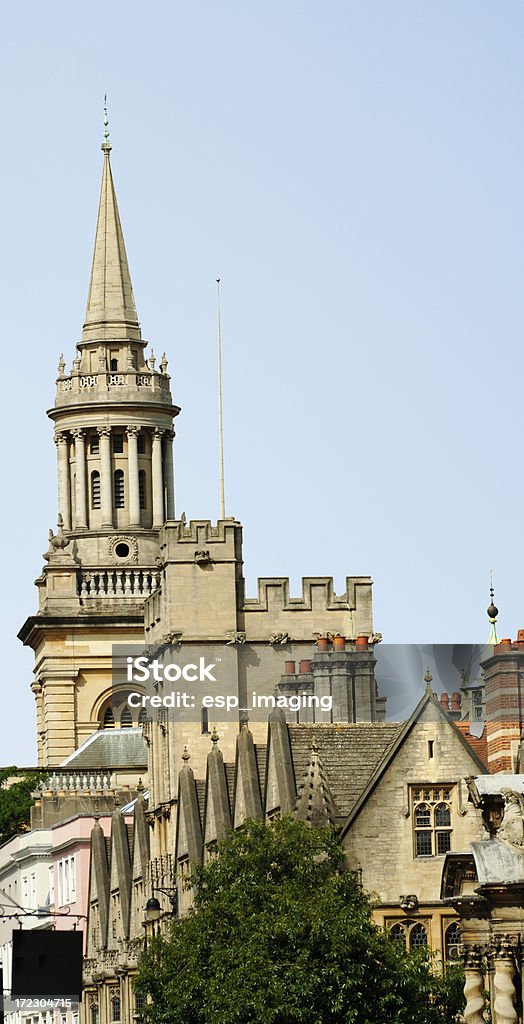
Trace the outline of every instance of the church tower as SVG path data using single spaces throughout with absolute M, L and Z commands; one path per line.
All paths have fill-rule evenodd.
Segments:
M 143 605 L 158 585 L 159 530 L 166 521 L 174 520 L 173 420 L 180 410 L 173 404 L 165 354 L 157 367 L 152 351 L 147 359 L 137 314 L 111 168 L 106 116 L 101 192 L 85 323 L 70 370 L 60 356 L 55 404 L 48 414 L 54 424 L 58 464 L 58 531 L 50 535 L 45 567 L 38 580 L 39 612 L 27 620 L 18 636 L 36 652 L 35 677 L 32 687 L 36 697 L 39 765 L 56 766 L 102 725 L 136 725 L 122 700 L 123 722 L 118 721 L 119 709 L 111 694 L 111 644 L 143 642 Z

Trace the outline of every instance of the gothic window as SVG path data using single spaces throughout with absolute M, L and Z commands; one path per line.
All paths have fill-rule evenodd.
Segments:
M 389 924 L 389 933 L 391 938 L 395 941 L 401 942 L 406 950 L 411 951 L 428 945 L 428 922 L 415 921 L 406 919 Z
M 111 1021 L 116 1023 L 121 1021 L 121 1001 L 119 996 L 114 996 L 111 1001 Z
M 145 1007 L 146 1003 L 145 997 L 140 993 L 135 993 L 135 1019 L 139 1022 L 143 1020 L 142 1012 Z
M 114 474 L 114 485 L 115 507 L 117 509 L 125 507 L 124 473 L 122 470 L 116 470 Z
M 101 506 L 100 475 L 99 471 L 96 470 L 91 473 L 91 501 L 93 509 L 99 509 Z
M 114 715 L 111 705 L 105 711 L 103 718 L 103 728 L 108 729 L 115 727 L 115 722 Z
M 139 470 L 138 476 L 139 496 L 139 505 L 141 509 L 145 509 L 146 505 L 146 474 L 144 470 Z
M 414 852 L 416 857 L 430 857 L 443 855 L 451 849 L 451 835 L 452 831 L 451 812 L 451 787 L 415 787 L 412 791 L 414 842 Z
M 445 930 L 445 940 L 444 944 L 445 952 L 445 958 L 446 962 L 455 961 L 459 959 L 460 953 L 461 935 L 459 923 L 454 920 Z
M 390 932 L 390 937 L 394 940 L 400 942 L 406 948 L 406 931 L 402 924 L 398 923 L 391 927 Z
M 412 928 L 409 936 L 411 949 L 416 949 L 427 945 L 427 933 L 425 928 L 421 923 L 417 923 Z
M 124 449 L 124 438 L 122 433 L 117 433 L 113 435 L 113 452 L 116 454 L 122 454 Z
M 130 708 L 126 705 L 123 710 L 121 715 L 120 722 L 122 728 L 133 728 L 132 714 Z
M 148 722 L 148 718 L 147 709 L 144 707 L 142 707 L 139 713 L 138 719 L 138 723 L 139 725 L 143 725 Z
M 96 1003 L 91 1005 L 90 1024 L 99 1024 L 99 1008 Z

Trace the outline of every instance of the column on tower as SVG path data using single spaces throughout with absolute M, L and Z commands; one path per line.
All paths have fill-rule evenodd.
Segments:
M 167 430 L 165 437 L 164 470 L 165 474 L 166 494 L 166 516 L 167 520 L 175 520 L 175 515 L 174 475 L 173 452 L 173 442 L 175 435 L 175 430 Z
M 58 509 L 59 513 L 62 517 L 64 530 L 71 530 L 70 486 L 69 475 L 69 460 L 68 441 L 67 434 L 63 432 L 57 432 L 55 435 L 55 442 L 57 446 L 58 490 Z
M 87 529 L 87 502 L 86 477 L 85 431 L 80 428 L 73 430 L 73 435 L 75 439 L 75 457 L 76 479 L 76 520 L 75 527 L 81 529 Z
M 128 445 L 129 511 L 129 526 L 134 527 L 140 525 L 139 477 L 138 476 L 138 435 L 140 428 L 136 426 L 128 426 L 126 429 Z
M 152 487 L 153 509 L 153 527 L 159 527 L 163 525 L 165 519 L 164 510 L 163 474 L 162 457 L 162 437 L 164 430 L 160 428 L 155 428 L 153 433 L 152 450 Z
M 111 427 L 106 426 L 96 428 L 100 438 L 101 481 L 101 521 L 102 528 L 113 527 L 112 477 L 111 468 L 111 454 L 110 445 Z

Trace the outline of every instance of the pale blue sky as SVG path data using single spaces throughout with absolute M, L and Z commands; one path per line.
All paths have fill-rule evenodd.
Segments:
M 374 576 L 375 625 L 389 642 L 485 642 L 490 567 L 494 568 L 501 635 L 513 635 L 524 622 L 521 603 L 523 490 L 520 458 L 522 368 L 524 7 L 518 2 L 351 2 L 155 2 L 92 0 L 89 5 L 27 2 L 3 11 L 0 69 L 4 156 L 1 164 L 4 493 L 2 505 L 4 678 L 0 762 L 30 763 L 35 758 L 31 658 L 16 639 L 16 631 L 38 603 L 33 581 L 40 571 L 49 526 L 56 521 L 55 448 L 45 410 L 52 404 L 58 354 L 70 361 L 83 323 L 100 180 L 103 93 L 109 93 L 113 167 L 139 316 L 157 354 L 168 351 L 176 401 L 183 407 L 176 438 L 177 508 L 189 517 L 216 517 L 218 510 L 215 363 L 215 276 L 222 275 L 227 511 L 244 521 L 247 587 L 252 595 L 257 575 L 291 575 L 297 593 L 300 575 L 333 574 L 340 591 L 346 573 Z

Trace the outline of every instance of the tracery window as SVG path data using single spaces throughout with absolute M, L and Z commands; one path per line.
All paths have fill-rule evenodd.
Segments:
M 424 922 L 407 919 L 393 923 L 389 927 L 390 937 L 396 941 L 401 942 L 406 950 L 414 950 L 428 945 L 428 932 L 427 921 Z
M 451 817 L 451 787 L 447 786 L 413 787 L 412 793 L 414 842 L 414 857 L 430 857 L 443 855 L 451 849 L 452 822 Z
M 444 942 L 445 958 L 446 962 L 452 962 L 458 960 L 460 957 L 461 933 L 458 921 L 454 921 L 445 928 Z

